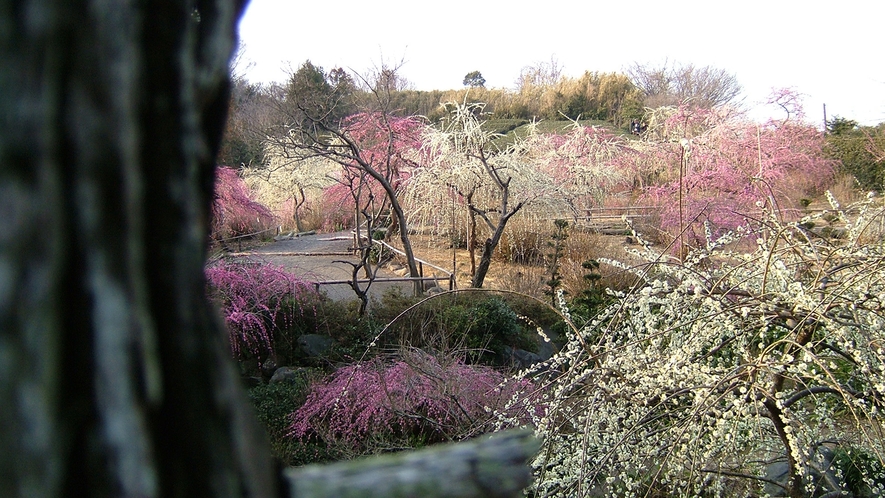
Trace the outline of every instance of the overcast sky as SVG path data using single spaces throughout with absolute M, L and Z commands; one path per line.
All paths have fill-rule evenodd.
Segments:
M 339 67 L 362 73 L 384 63 L 401 66 L 400 73 L 419 90 L 461 88 L 466 73 L 480 70 L 489 88 L 513 88 L 522 67 L 555 60 L 567 76 L 579 77 L 584 71 L 619 72 L 636 62 L 660 65 L 665 61 L 714 66 L 734 73 L 743 87 L 745 104 L 754 117 L 765 117 L 774 111 L 759 107 L 773 88 L 792 87 L 803 94 L 808 121 L 823 122 L 823 103 L 830 118 L 836 115 L 870 125 L 885 121 L 885 3 L 880 0 L 764 0 L 717 1 L 663 0 L 653 1 L 591 0 L 495 1 L 477 0 L 410 1 L 400 0 L 340 0 L 334 1 L 252 0 L 240 24 L 241 41 L 245 44 L 246 76 L 252 82 L 282 82 L 307 59 L 326 70 Z

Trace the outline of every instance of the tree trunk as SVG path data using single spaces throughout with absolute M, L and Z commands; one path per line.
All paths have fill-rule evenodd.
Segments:
M 479 264 L 471 281 L 471 287 L 476 288 L 480 288 L 484 285 L 484 280 L 489 270 L 494 249 L 497 245 L 497 242 L 490 238 L 484 242 Z
M 1 0 L 0 9 L 0 189 L 0 400 L 0 479 L 3 496 L 136 496 L 141 497 L 274 496 L 274 474 L 262 436 L 253 420 L 233 366 L 218 316 L 205 298 L 203 266 L 212 196 L 214 163 L 228 102 L 228 60 L 233 47 L 235 23 L 243 2 L 217 0 L 98 3 L 81 0 Z
M 298 192 L 293 195 L 293 218 L 295 222 L 297 232 L 301 233 L 305 231 L 303 225 L 300 214 L 300 209 L 306 201 L 306 196 L 303 188 L 298 187 Z M 301 195 L 301 199 L 299 202 L 298 193 L 302 194 Z
M 518 212 L 522 207 L 524 203 L 520 203 L 509 211 L 503 211 L 507 214 L 502 214 L 498 221 L 491 238 L 486 239 L 483 245 L 483 249 L 478 266 L 471 282 L 471 287 L 480 289 L 489 270 L 494 252 L 499 243 L 508 222 L 510 218 Z M 506 208 L 507 204 L 503 201 L 502 205 Z
M 471 269 L 471 276 L 476 275 L 476 235 L 477 231 L 476 214 L 474 211 L 469 209 L 468 240 L 467 245 Z M 473 191 L 466 197 L 468 206 L 473 206 Z

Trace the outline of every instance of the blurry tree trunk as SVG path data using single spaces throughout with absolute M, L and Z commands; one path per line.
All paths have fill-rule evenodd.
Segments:
M 94 2 L 83 0 L 0 0 L 0 213 L 0 455 L 0 496 L 136 496 L 141 497 L 274 496 L 274 474 L 267 450 L 242 391 L 216 313 L 205 298 L 203 268 L 212 194 L 214 161 L 228 102 L 228 67 L 241 0 Z

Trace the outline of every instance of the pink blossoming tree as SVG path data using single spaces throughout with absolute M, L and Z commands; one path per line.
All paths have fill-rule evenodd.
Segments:
M 325 442 L 331 450 L 347 456 L 352 456 L 423 444 L 460 440 L 495 430 L 495 413 L 506 417 L 509 425 L 521 425 L 542 414 L 543 409 L 535 403 L 534 386 L 530 381 L 511 378 L 489 367 L 465 364 L 454 358 L 439 359 L 416 350 L 404 352 L 398 360 L 388 363 L 379 360 L 347 366 L 338 370 L 326 381 L 316 384 L 303 406 L 294 413 L 290 433 L 292 437 L 301 440 L 315 439 Z M 519 392 L 521 403 L 511 404 Z
M 677 249 L 686 244 L 696 246 L 704 241 L 703 228 L 706 224 L 716 232 L 744 225 L 758 215 L 760 206 L 767 205 L 789 218 L 795 216 L 795 208 L 801 199 L 820 194 L 833 179 L 834 163 L 825 156 L 823 136 L 813 127 L 795 120 L 771 121 L 760 125 L 741 119 L 716 119 L 711 110 L 678 108 L 656 128 L 651 140 L 637 145 L 641 152 L 639 169 L 655 174 L 646 176 L 661 183 L 645 187 L 644 199 L 660 207 L 662 230 Z M 685 132 L 680 138 L 680 128 Z
M 316 306 L 320 297 L 314 288 L 281 268 L 267 263 L 241 262 L 219 260 L 207 266 L 205 270 L 210 296 L 220 305 L 227 327 L 230 345 L 234 358 L 241 361 L 255 359 L 261 364 L 271 358 L 278 364 L 284 364 L 293 351 L 297 337 L 293 331 L 299 323 L 307 321 L 316 316 Z
M 276 220 L 275 216 L 263 205 L 253 200 L 249 189 L 240 177 L 235 169 L 221 166 L 215 169 L 215 195 L 212 205 L 212 218 L 211 233 L 213 239 L 220 240 L 229 237 L 257 232 L 273 225 Z

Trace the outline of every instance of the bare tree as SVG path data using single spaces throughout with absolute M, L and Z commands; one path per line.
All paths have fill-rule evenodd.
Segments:
M 705 108 L 710 108 L 735 103 L 743 90 L 735 75 L 724 70 L 710 66 L 699 67 L 692 64 L 683 64 L 669 65 L 666 61 L 661 67 L 637 62 L 627 69 L 627 73 L 635 86 L 644 93 L 646 106 L 653 108 L 686 103 Z
M 518 78 L 516 83 L 518 92 L 522 92 L 527 89 L 535 87 L 550 87 L 556 85 L 562 77 L 562 67 L 558 62 L 555 57 L 551 57 L 550 62 L 539 62 L 533 65 L 523 67 Z
M 395 67 L 381 66 L 374 78 L 360 77 L 371 97 L 364 102 L 360 113 L 341 119 L 335 118 L 339 100 L 326 101 L 316 105 L 304 105 L 297 95 L 286 98 L 296 106 L 289 110 L 289 116 L 287 138 L 278 142 L 277 146 L 285 150 L 288 156 L 299 160 L 318 157 L 337 163 L 346 169 L 359 170 L 352 176 L 373 180 L 383 191 L 387 200 L 378 206 L 388 209 L 392 225 L 389 234 L 399 233 L 411 277 L 418 277 L 419 273 L 406 224 L 405 212 L 399 200 L 398 188 L 406 169 L 414 165 L 404 152 L 404 144 L 415 139 L 408 135 L 416 128 L 414 119 L 393 117 L 390 109 L 391 95 L 398 87 L 400 80 Z M 416 293 L 422 293 L 421 283 L 416 281 L 415 288 Z M 357 205 L 357 212 L 362 212 Z

